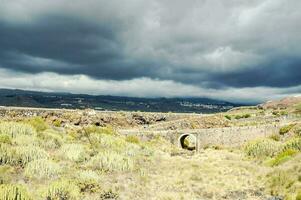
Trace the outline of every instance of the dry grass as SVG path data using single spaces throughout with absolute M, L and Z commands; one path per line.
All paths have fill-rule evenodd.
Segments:
M 229 199 L 264 200 L 268 198 L 267 193 L 285 195 L 292 194 L 292 198 L 297 198 L 301 180 L 301 169 L 298 164 L 300 160 L 299 155 L 300 139 L 296 137 L 284 142 L 270 139 L 257 140 L 246 145 L 245 152 L 238 149 L 233 150 L 208 148 L 197 154 L 179 149 L 164 138 L 157 136 L 147 142 L 132 136 L 126 137 L 119 135 L 110 128 L 88 127 L 82 131 L 72 128 L 51 128 L 38 118 L 21 123 L 7 122 L 0 124 L 0 179 L 0 194 L 16 195 L 16 188 L 23 188 L 19 190 L 25 198 L 20 200 L 34 199 L 41 200 L 77 200 L 81 199 L 88 200 L 111 198 L 128 199 L 166 200 L 171 199 L 211 200 Z M 253 162 L 258 159 L 267 160 L 274 159 L 273 167 L 264 165 L 264 162 Z M 20 187 L 18 183 L 26 183 Z

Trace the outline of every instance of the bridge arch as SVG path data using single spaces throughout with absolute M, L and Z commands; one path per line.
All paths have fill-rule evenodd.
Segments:
M 181 134 L 178 139 L 178 144 L 180 148 L 185 149 L 192 151 L 197 149 L 197 139 L 195 135 L 193 134 L 187 133 L 183 133 L 185 134 Z

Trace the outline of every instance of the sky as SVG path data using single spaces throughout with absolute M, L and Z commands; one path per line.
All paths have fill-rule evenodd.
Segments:
M 301 94 L 301 0 L 151 0 L 84 0 L 53 0 L 49 1 L 33 0 L 0 0 L 0 87 L 44 91 L 66 92 L 105 95 L 148 97 L 205 97 L 228 100 L 234 102 L 258 102 Z

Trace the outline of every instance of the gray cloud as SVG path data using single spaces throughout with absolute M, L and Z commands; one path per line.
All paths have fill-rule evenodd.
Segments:
M 67 0 L 46 2 L 35 0 L 31 0 L 31 6 L 24 0 L 14 1 L 2 0 L 0 7 L 0 67 L 17 72 L 36 73 L 51 72 L 67 75 L 86 75 L 98 80 L 113 80 L 120 81 L 145 78 L 163 81 L 167 80 L 204 89 L 245 88 L 259 87 L 284 88 L 298 87 L 301 83 L 300 65 L 301 61 L 301 24 L 300 1 L 294 0 L 288 2 L 284 0 L 253 0 L 249 1 L 237 0 L 222 1 L 218 0 L 190 0 L 186 1 L 176 0 L 130 0 L 122 4 L 118 0 L 106 1 L 91 0 L 85 1 L 76 0 L 71 3 Z

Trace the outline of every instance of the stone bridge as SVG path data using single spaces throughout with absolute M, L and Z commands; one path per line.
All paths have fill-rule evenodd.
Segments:
M 279 132 L 280 127 L 284 124 L 269 124 L 271 125 L 257 126 L 233 127 L 220 128 L 204 129 L 175 130 L 156 131 L 139 129 L 125 130 L 119 130 L 119 133 L 127 135 L 135 135 L 139 137 L 143 140 L 147 140 L 156 136 L 159 135 L 170 141 L 172 143 L 179 146 L 179 147 L 183 147 L 183 141 L 185 137 L 189 136 L 194 138 L 196 146 L 197 151 L 207 146 L 219 146 L 234 147 L 238 147 L 242 145 L 246 142 L 254 139 L 266 137 Z

